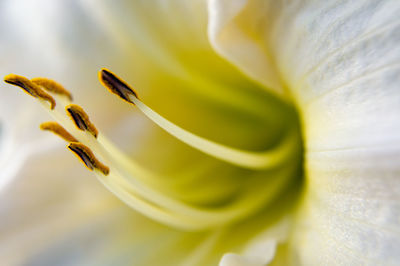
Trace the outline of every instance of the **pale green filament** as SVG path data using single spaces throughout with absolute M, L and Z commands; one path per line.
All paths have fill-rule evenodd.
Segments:
M 299 141 L 295 130 L 290 131 L 283 141 L 273 149 L 262 152 L 254 152 L 237 149 L 223 145 L 201 137 L 189 132 L 174 124 L 155 112 L 134 96 L 130 95 L 130 100 L 150 119 L 166 131 L 178 139 L 196 149 L 206 154 L 240 167 L 254 169 L 260 169 L 273 168 L 279 166 L 289 158 L 298 145 Z

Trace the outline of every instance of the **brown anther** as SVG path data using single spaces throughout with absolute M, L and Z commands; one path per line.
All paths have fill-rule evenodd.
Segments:
M 78 142 L 69 132 L 56 122 L 45 122 L 40 125 L 40 129 L 43 130 L 47 130 L 52 132 L 62 138 L 68 142 Z
M 46 90 L 57 94 L 63 95 L 69 98 L 70 101 L 74 100 L 73 99 L 71 93 L 67 90 L 60 84 L 53 80 L 41 77 L 39 77 L 31 79 L 32 82 L 42 87 Z
M 97 138 L 98 132 L 98 131 L 94 125 L 89 119 L 89 117 L 84 110 L 80 106 L 73 104 L 66 106 L 66 110 L 74 122 L 77 127 L 82 130 L 90 132 L 93 136 Z
M 81 143 L 77 142 L 73 142 L 68 145 L 69 149 L 74 152 L 89 169 L 92 170 L 96 169 L 103 173 L 104 175 L 108 175 L 110 170 L 109 171 L 109 167 L 108 167 L 102 163 L 96 158 L 91 150 L 86 146 Z
M 28 79 L 22 76 L 17 75 L 13 74 L 8 75 L 3 78 L 5 82 L 19 87 L 32 96 L 39 99 L 47 101 L 50 103 L 50 109 L 54 109 L 56 102 L 52 96 L 47 93 L 39 86 L 32 82 Z
M 124 100 L 130 103 L 135 104 L 130 100 L 129 96 L 132 95 L 137 98 L 138 98 L 138 94 L 124 81 L 116 75 L 110 71 L 106 69 L 103 68 L 99 73 L 99 79 L 103 86 L 104 86 L 111 92 L 117 95 Z

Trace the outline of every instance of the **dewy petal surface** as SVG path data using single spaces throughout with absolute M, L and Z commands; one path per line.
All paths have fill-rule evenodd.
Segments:
M 242 1 L 242 13 L 258 4 L 260 9 L 268 10 L 270 23 L 258 24 L 257 46 L 260 39 L 271 54 L 282 79 L 289 89 L 301 113 L 306 152 L 306 190 L 291 244 L 293 261 L 306 265 L 395 265 L 399 263 L 400 233 L 400 87 L 400 5 L 398 1 L 273 1 Z M 226 49 L 223 54 L 244 69 L 246 58 Z M 222 5 L 220 10 L 228 10 L 230 3 L 226 1 L 212 1 Z M 247 25 L 232 22 L 230 26 L 242 29 Z M 259 72 L 256 63 L 252 74 L 256 76 Z M 253 21 L 246 23 L 254 25 L 258 21 L 256 16 Z M 243 43 L 240 38 L 234 46 Z M 223 29 L 228 32 L 236 29 Z

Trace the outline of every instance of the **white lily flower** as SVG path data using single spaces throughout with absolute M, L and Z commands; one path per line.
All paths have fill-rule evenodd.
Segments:
M 400 3 L 396 1 L 265 1 L 261 0 L 159 1 L 41 1 L 13 0 L 0 4 L 2 62 L 0 69 L 7 82 L 18 85 L 39 100 L 47 112 L 73 136 L 67 136 L 69 146 L 97 176 L 100 182 L 90 177 L 62 147 L 62 142 L 37 130 L 32 125 L 50 118 L 20 92 L 5 85 L 1 85 L 0 144 L 1 185 L 0 258 L 3 265 L 217 265 L 364 265 L 395 265 L 400 263 L 400 87 Z M 46 90 L 47 80 L 28 80 L 8 73 L 55 78 L 73 93 L 74 101 Z M 105 69 L 99 73 L 102 83 L 121 98 L 109 94 L 95 78 L 102 66 L 114 70 L 121 78 Z M 49 108 L 48 102 L 56 103 L 55 108 Z

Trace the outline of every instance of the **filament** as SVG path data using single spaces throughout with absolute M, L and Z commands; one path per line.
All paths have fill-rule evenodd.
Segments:
M 140 110 L 144 114 L 155 123 L 169 133 L 181 141 L 202 152 L 221 160 L 243 168 L 258 169 L 274 168 L 274 167 L 278 166 L 288 158 L 296 146 L 298 142 L 295 131 L 290 132 L 276 148 L 261 152 L 254 152 L 242 150 L 223 145 L 199 136 L 187 131 L 171 122 L 166 119 L 154 111 L 137 98 L 133 96 L 129 96 L 132 101 Z

